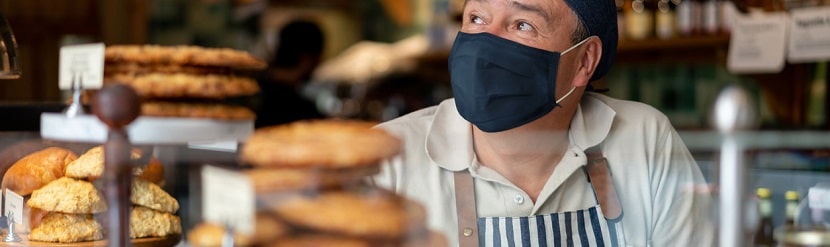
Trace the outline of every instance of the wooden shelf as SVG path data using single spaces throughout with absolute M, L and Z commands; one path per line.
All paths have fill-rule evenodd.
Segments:
M 657 38 L 642 40 L 620 40 L 618 47 L 618 53 L 641 52 L 651 52 L 655 51 L 670 52 L 676 50 L 705 49 L 724 49 L 728 48 L 729 40 L 729 36 L 725 35 L 718 35 L 716 36 L 702 36 L 680 37 L 669 39 L 655 39 Z
M 729 44 L 729 36 L 725 35 L 718 35 L 716 36 L 699 36 L 681 37 L 670 39 L 659 39 L 655 38 L 642 40 L 620 40 L 615 64 L 636 63 L 725 63 L 725 59 Z

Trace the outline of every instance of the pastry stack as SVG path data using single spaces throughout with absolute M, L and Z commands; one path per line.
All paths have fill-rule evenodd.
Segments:
M 118 83 L 127 85 L 134 89 L 142 99 L 141 113 L 145 116 L 206 118 L 228 120 L 252 120 L 256 115 L 247 107 L 231 102 L 244 102 L 238 98 L 254 95 L 259 92 L 259 87 L 255 80 L 244 74 L 248 72 L 266 68 L 265 62 L 245 52 L 226 48 L 209 48 L 194 46 L 126 45 L 112 45 L 105 48 L 104 84 Z
M 109 206 L 93 182 L 102 175 L 104 169 L 103 148 L 99 146 L 89 150 L 79 157 L 67 150 L 56 148 L 49 148 L 29 155 L 13 165 L 4 177 L 4 186 L 13 190 L 29 183 L 27 177 L 37 177 L 39 184 L 43 184 L 32 191 L 30 197 L 25 204 L 29 212 L 29 222 L 28 241 L 70 243 L 100 240 L 105 238 L 105 231 L 97 218 L 98 214 L 106 212 Z M 160 163 L 153 158 L 141 174 L 134 177 L 131 197 L 130 238 L 161 237 L 181 234 L 180 218 L 174 215 L 179 206 L 177 201 L 151 180 L 159 183 L 163 181 Z M 30 162 L 41 157 L 61 157 L 65 164 L 62 168 L 55 166 L 50 180 L 38 175 L 44 172 L 17 172 L 36 169 L 41 165 Z M 134 161 L 140 159 L 141 154 L 136 150 L 132 153 Z M 48 158 L 54 160 L 58 158 Z
M 372 128 L 375 123 L 351 120 L 311 120 L 258 129 L 246 142 L 240 153 L 241 161 L 253 167 L 242 171 L 252 182 L 256 195 L 258 210 L 255 234 L 251 236 L 236 234 L 235 238 L 239 246 L 446 246 L 442 235 L 426 230 L 426 209 L 418 203 L 365 182 L 368 176 L 378 173 L 382 161 L 399 153 L 401 144 L 399 140 L 382 130 Z M 194 228 L 188 236 L 189 243 L 193 246 L 218 246 L 217 239 L 207 240 L 208 232 L 221 233 L 221 227 L 203 223 Z M 260 227 L 266 220 L 271 225 L 279 225 L 278 230 L 269 232 Z

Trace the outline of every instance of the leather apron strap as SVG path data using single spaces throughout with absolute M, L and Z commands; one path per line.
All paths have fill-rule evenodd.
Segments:
M 454 173 L 454 185 L 455 191 L 459 246 L 464 247 L 479 247 L 476 203 L 474 185 L 474 180 L 468 170 L 463 170 Z
M 611 220 L 618 219 L 622 214 L 621 204 L 612 179 L 610 169 L 608 168 L 607 161 L 598 146 L 594 146 L 585 151 L 587 158 L 587 164 L 584 168 L 588 176 L 589 182 L 593 186 L 595 195 L 598 202 L 606 219 Z

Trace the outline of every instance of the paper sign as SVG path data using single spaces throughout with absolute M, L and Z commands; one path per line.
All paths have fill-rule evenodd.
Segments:
M 830 210 L 830 185 L 826 184 L 819 184 L 819 185 L 809 188 L 808 194 L 809 206 L 813 209 Z
M 730 72 L 738 74 L 743 73 L 778 73 L 784 68 L 788 13 L 761 13 L 751 15 L 741 15 L 735 16 L 733 29 L 730 41 L 727 62 L 727 67 Z
M 237 232 L 252 235 L 254 232 L 254 215 L 255 205 L 254 194 L 251 181 L 245 176 L 239 173 L 232 171 L 211 166 L 205 166 L 202 170 L 203 216 L 204 220 L 210 222 L 221 225 L 230 227 Z
M 3 214 L 6 216 L 13 214 L 14 218 L 13 220 L 18 224 L 23 224 L 24 198 L 11 190 L 7 189 L 5 191 L 5 199 L 4 210 Z
M 98 89 L 102 87 L 103 83 L 104 55 L 105 47 L 104 43 L 97 43 L 93 44 L 89 44 L 65 46 L 61 47 L 59 61 L 59 89 L 66 90 L 72 89 L 72 81 L 74 77 L 78 76 L 82 82 L 84 89 Z
M 830 6 L 826 7 L 806 8 L 792 10 L 789 25 L 788 60 L 791 62 L 809 62 L 822 61 L 830 59 Z

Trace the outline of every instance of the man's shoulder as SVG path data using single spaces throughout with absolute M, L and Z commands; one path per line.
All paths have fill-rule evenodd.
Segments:
M 618 121 L 621 120 L 629 122 L 655 121 L 662 124 L 670 124 L 668 117 L 663 113 L 657 109 L 645 103 L 633 101 L 614 98 L 603 94 L 594 93 L 590 93 L 585 96 L 604 104 L 611 108 L 616 113 L 615 117 Z
M 378 127 L 396 134 L 402 135 L 407 132 L 422 132 L 426 130 L 437 112 L 439 105 L 435 105 L 417 110 L 390 120 L 381 123 L 376 127 Z

